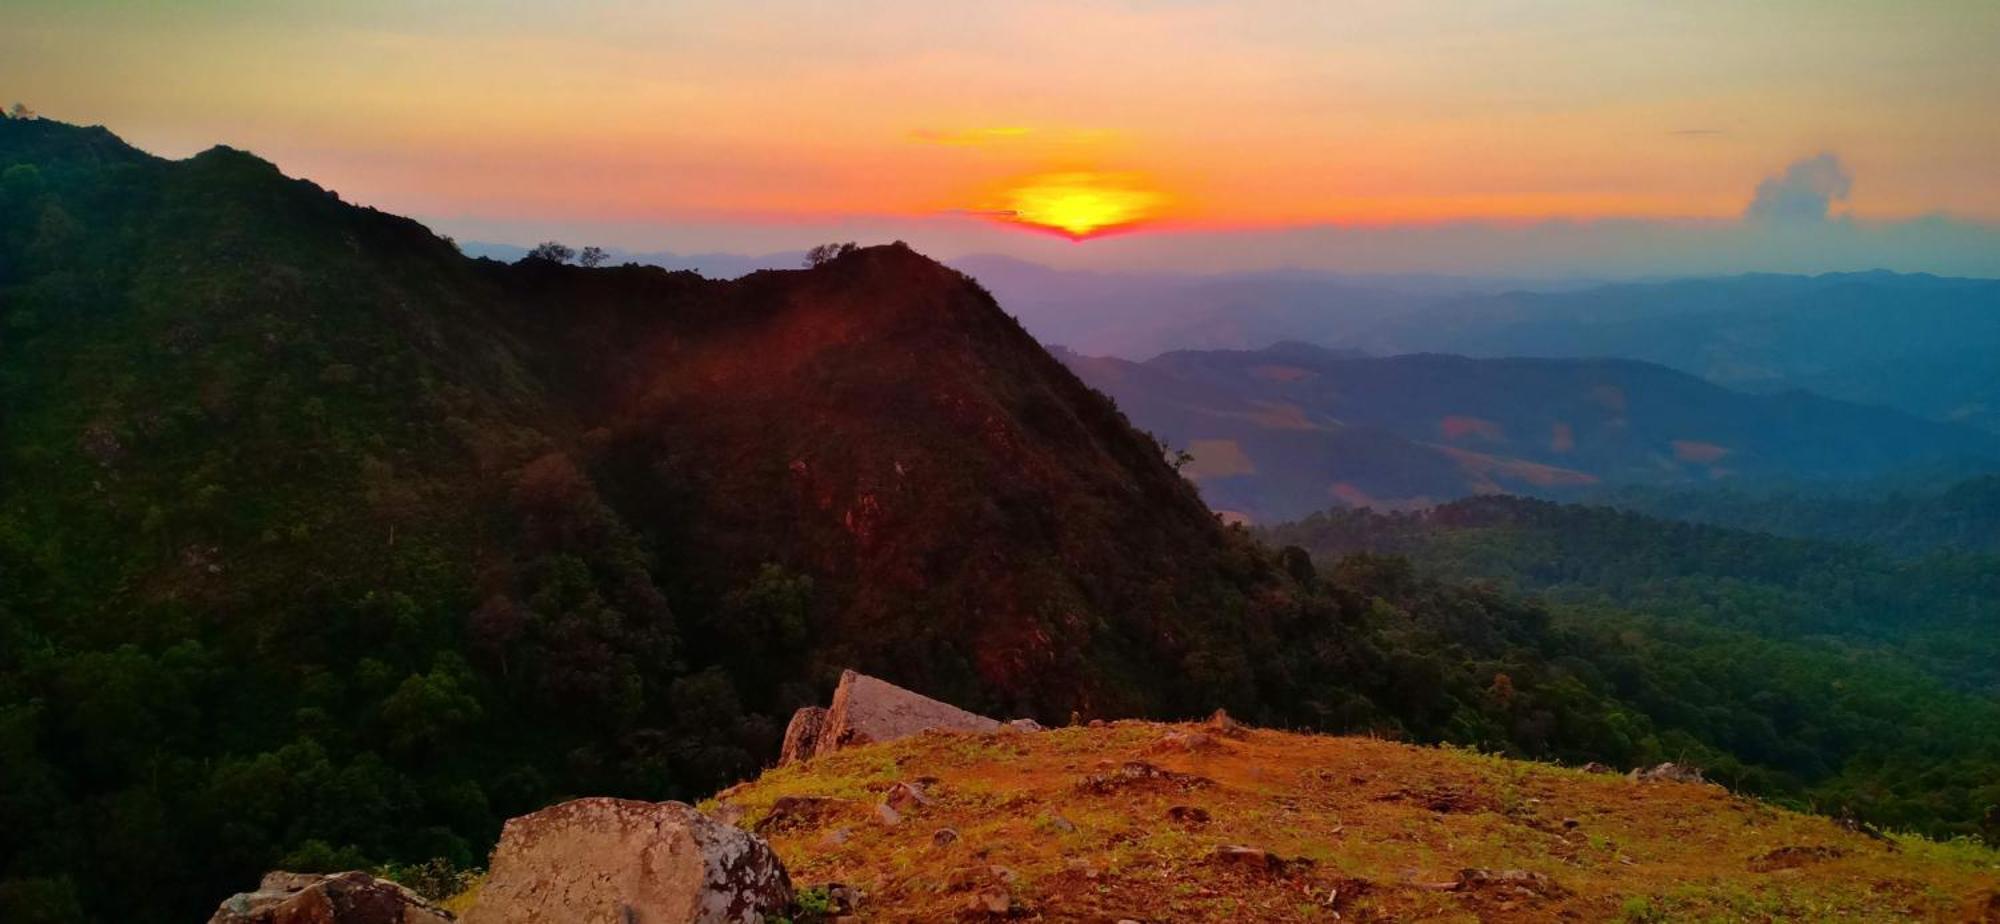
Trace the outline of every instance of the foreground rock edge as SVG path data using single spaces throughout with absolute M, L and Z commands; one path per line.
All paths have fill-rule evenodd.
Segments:
M 463 920 L 469 924 L 524 924 L 553 921 L 581 924 L 628 924 L 634 922 L 754 923 L 789 916 L 795 897 L 783 863 L 760 836 L 709 818 L 683 802 L 659 803 L 598 797 L 568 801 L 506 823 L 486 878 Z

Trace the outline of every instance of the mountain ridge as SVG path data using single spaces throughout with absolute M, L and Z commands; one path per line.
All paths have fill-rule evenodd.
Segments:
M 1617 484 L 1696 486 L 1780 478 L 1860 479 L 1946 461 L 1993 466 L 2000 457 L 2000 439 L 1986 432 L 1794 391 L 1775 394 L 1740 393 L 1659 364 L 1624 358 L 1472 357 L 1443 353 L 1371 356 L 1290 341 L 1259 350 L 1172 350 L 1144 363 L 1063 353 L 1080 375 L 1118 401 L 1135 422 L 1194 455 L 1189 471 L 1214 506 L 1264 523 L 1296 518 L 1337 501 L 1355 506 L 1416 507 L 1473 494 L 1507 492 L 1573 498 Z

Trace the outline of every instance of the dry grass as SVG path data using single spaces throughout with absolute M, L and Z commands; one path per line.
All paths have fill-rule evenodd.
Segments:
M 2000 854 L 1971 845 L 1876 839 L 1703 785 L 1629 782 L 1622 777 L 1374 740 L 1253 731 L 1236 738 L 1205 733 L 1203 727 L 1124 722 L 1031 734 L 931 735 L 839 753 L 770 773 L 718 796 L 745 809 L 744 825 L 759 824 L 782 795 L 850 800 L 815 820 L 774 830 L 769 838 L 802 889 L 839 882 L 861 890 L 863 920 L 944 920 L 993 916 L 987 907 L 1012 902 L 1012 916 L 1043 920 L 1470 921 L 1999 920 Z M 931 803 L 909 808 L 894 826 L 881 822 L 873 808 L 892 783 L 927 779 Z M 1541 874 L 1506 882 L 1459 885 L 1467 869 Z M 1258 848 L 1268 855 L 1222 859 L 1215 852 L 1225 844 Z M 958 839 L 939 845 L 933 835 L 952 828 Z M 1127 768 L 1139 760 L 1168 773 Z

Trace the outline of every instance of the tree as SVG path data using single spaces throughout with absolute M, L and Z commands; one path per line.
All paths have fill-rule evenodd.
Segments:
M 830 243 L 818 245 L 808 250 L 804 262 L 806 268 L 816 268 L 857 251 L 859 247 L 856 243 L 851 242 Z
M 457 654 L 443 651 L 437 656 L 429 674 L 410 674 L 380 706 L 380 717 L 387 728 L 390 744 L 404 750 L 448 747 L 451 735 L 477 721 L 484 714 L 479 702 L 469 689 L 473 681 L 471 671 Z
M 1142 431 L 1155 443 L 1162 455 L 1175 471 L 1179 472 L 1194 461 L 1194 456 L 1187 451 L 1173 448 L 1163 436 L 1146 431 Z
M 557 241 L 545 241 L 529 251 L 525 258 L 532 260 L 542 260 L 558 263 L 568 263 L 575 255 L 575 250 Z
M 581 266 L 588 268 L 599 266 L 608 260 L 608 253 L 603 249 L 596 246 L 584 246 L 578 256 L 577 261 Z
M 610 526 L 611 514 L 602 502 L 591 479 L 574 464 L 567 455 L 558 452 L 543 455 L 522 468 L 516 475 L 511 497 L 523 520 L 524 541 L 530 549 L 593 549 L 599 547 Z
M 809 575 L 796 574 L 776 563 L 765 563 L 750 583 L 727 594 L 722 607 L 711 615 L 713 629 L 736 678 L 758 686 L 776 686 L 797 669 L 797 657 L 808 648 L 814 581 Z
M 38 118 L 38 114 L 24 103 L 16 102 L 6 112 L 6 116 L 11 119 L 25 120 Z

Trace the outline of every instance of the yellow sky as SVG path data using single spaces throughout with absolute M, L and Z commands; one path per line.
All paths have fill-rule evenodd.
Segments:
M 0 92 L 64 120 L 104 123 L 144 147 L 179 156 L 221 141 L 252 149 L 353 199 L 420 216 L 638 223 L 808 221 L 848 215 L 914 216 L 997 210 L 1027 178 L 1103 174 L 1153 191 L 1163 226 L 1205 228 L 1605 217 L 1728 217 L 1740 214 L 1756 182 L 1806 154 L 1836 151 L 1856 177 L 1848 209 L 1861 218 L 1897 218 L 1941 211 L 1978 222 L 2000 221 L 2000 3 L 1982 2 L 1337 2 L 1333 0 L 1163 0 L 1144 2 L 887 0 L 686 2 L 163 3 L 9 0 L 0 40 Z

